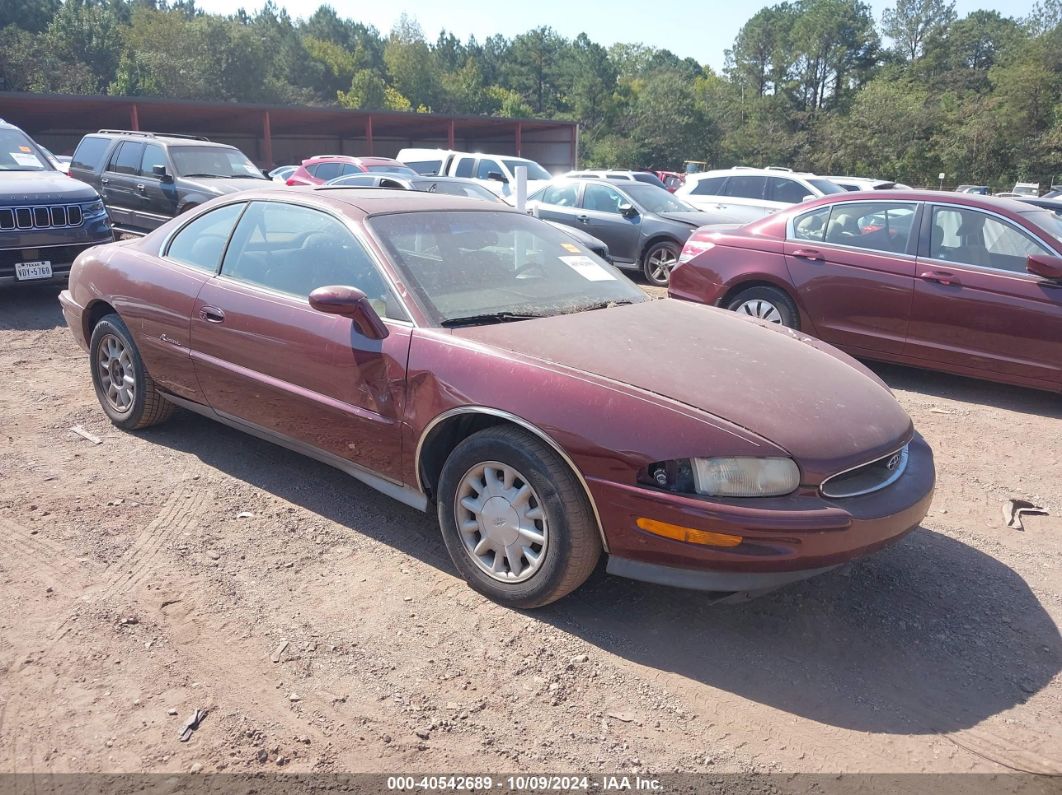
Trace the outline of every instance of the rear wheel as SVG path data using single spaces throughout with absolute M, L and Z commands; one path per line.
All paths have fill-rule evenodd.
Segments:
M 758 286 L 743 290 L 735 295 L 726 306 L 730 310 L 796 329 L 799 329 L 799 314 L 795 305 L 788 295 L 776 287 Z
M 669 284 L 670 273 L 677 263 L 679 254 L 679 248 L 674 242 L 664 241 L 653 245 L 644 252 L 642 263 L 642 270 L 647 280 L 652 284 L 658 286 L 665 286 Z
M 90 357 L 93 383 L 99 402 L 112 423 L 127 430 L 140 429 L 163 422 L 172 414 L 174 406 L 161 395 L 147 371 L 127 327 L 118 315 L 113 313 L 105 316 L 94 326 L 90 343 Z
M 459 443 L 444 464 L 438 487 L 438 517 L 447 549 L 460 573 L 475 590 L 502 604 L 516 608 L 533 608 L 553 602 L 579 587 L 592 572 L 602 551 L 597 525 L 582 487 L 568 466 L 543 441 L 519 428 L 499 426 L 480 431 Z

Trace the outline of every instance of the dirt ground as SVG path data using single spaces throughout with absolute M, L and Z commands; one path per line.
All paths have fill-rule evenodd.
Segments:
M 1009 769 L 1062 774 L 1062 400 L 1059 396 L 875 364 L 936 451 L 940 491 L 925 524 L 896 546 L 834 572 L 742 605 L 712 607 L 702 595 L 613 578 L 600 571 L 577 593 L 545 609 L 521 614 L 484 601 L 457 578 L 432 517 L 414 512 L 327 467 L 183 411 L 161 428 L 130 434 L 111 427 L 95 402 L 85 357 L 64 326 L 54 287 L 0 291 L 0 772 L 142 771 L 609 772 L 1005 772 Z M 1052 516 L 1027 518 L 1024 531 L 1004 527 L 1000 505 L 1013 496 L 1048 507 Z M 178 741 L 180 727 L 197 708 L 209 712 L 187 743 Z M 98 446 L 69 431 L 76 424 L 103 440 Z

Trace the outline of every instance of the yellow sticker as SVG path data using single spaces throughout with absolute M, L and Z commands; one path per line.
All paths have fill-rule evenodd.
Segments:
M 567 251 L 574 253 L 580 253 L 580 249 L 576 245 L 569 243 L 561 243 L 561 246 Z
M 32 151 L 30 147 L 20 145 L 19 150 L 24 153 L 31 153 Z

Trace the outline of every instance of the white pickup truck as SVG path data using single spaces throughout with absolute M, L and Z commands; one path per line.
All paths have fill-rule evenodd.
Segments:
M 551 179 L 551 175 L 537 162 L 524 158 L 512 156 L 462 152 L 444 149 L 402 149 L 396 159 L 423 175 L 451 176 L 469 178 L 475 180 L 510 203 L 515 202 L 515 169 L 520 166 L 527 167 L 527 195 L 532 194 Z

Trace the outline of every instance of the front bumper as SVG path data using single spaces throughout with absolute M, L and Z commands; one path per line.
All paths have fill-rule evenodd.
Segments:
M 95 246 L 113 242 L 113 234 L 108 224 L 92 224 L 90 229 L 78 230 L 77 238 L 57 243 L 34 243 L 26 241 L 16 246 L 11 246 L 9 241 L 0 237 L 0 286 L 66 283 L 68 279 L 73 262 L 84 251 Z M 49 279 L 17 280 L 15 264 L 19 262 L 33 261 L 46 260 L 51 262 L 52 275 Z M 44 236 L 43 232 L 37 236 Z
M 912 439 L 907 470 L 899 480 L 884 489 L 860 497 L 833 499 L 810 493 L 778 498 L 715 501 L 592 479 L 589 483 L 599 509 L 610 549 L 609 571 L 619 575 L 664 584 L 714 591 L 750 591 L 767 589 L 809 577 L 889 545 L 920 524 L 929 509 L 936 481 L 932 453 L 925 441 L 917 435 Z M 743 537 L 741 545 L 722 548 L 682 542 L 648 533 L 635 525 L 640 516 L 687 527 Z

